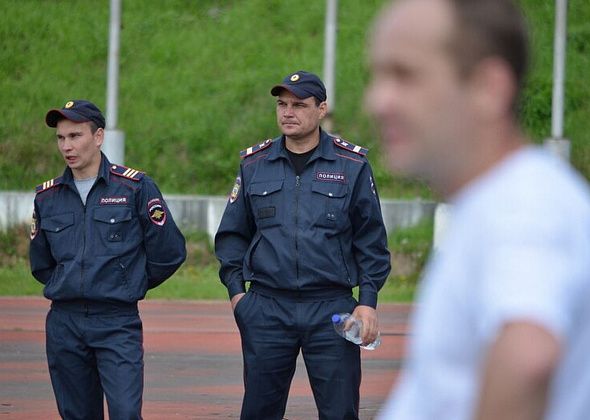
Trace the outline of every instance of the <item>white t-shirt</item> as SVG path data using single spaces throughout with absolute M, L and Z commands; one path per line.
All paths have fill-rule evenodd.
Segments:
M 380 419 L 409 420 L 466 420 L 472 418 L 476 407 L 486 352 L 505 322 L 512 320 L 530 320 L 544 326 L 559 339 L 563 347 L 563 353 L 552 383 L 546 420 L 584 420 L 590 418 L 590 195 L 586 182 L 563 162 L 542 149 L 526 147 L 511 155 L 490 171 L 464 188 L 454 200 L 450 225 L 439 249 L 429 263 L 419 292 L 418 303 L 414 314 L 407 362 L 398 385 L 380 413 Z

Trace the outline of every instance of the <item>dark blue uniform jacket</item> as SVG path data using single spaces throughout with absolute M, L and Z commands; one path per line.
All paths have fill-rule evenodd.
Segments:
M 109 163 L 103 154 L 101 166 L 96 180 L 87 197 L 86 205 L 83 204 L 75 186 L 71 170 L 67 167 L 63 175 L 38 187 L 34 203 L 34 212 L 30 248 L 30 262 L 33 276 L 44 285 L 44 296 L 54 301 L 85 299 L 95 301 L 132 303 L 143 298 L 147 290 L 160 284 L 174 273 L 185 260 L 186 254 L 184 237 L 177 228 L 157 186 L 149 177 L 137 171 Z
M 244 282 L 250 281 L 270 288 L 302 292 L 307 290 L 360 287 L 359 304 L 376 307 L 378 291 L 384 283 L 390 271 L 390 257 L 378 197 L 369 163 L 364 156 L 366 150 L 341 141 L 322 131 L 319 145 L 307 163 L 302 174 L 297 177 L 284 147 L 284 136 L 247 150 L 241 163 L 239 173 L 215 239 L 216 254 L 221 263 L 220 276 L 231 297 L 245 290 Z

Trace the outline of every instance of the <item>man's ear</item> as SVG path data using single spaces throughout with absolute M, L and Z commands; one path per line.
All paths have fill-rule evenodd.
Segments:
M 504 118 L 508 116 L 512 113 L 512 107 L 517 90 L 516 81 L 514 76 L 508 64 L 503 60 L 499 58 L 488 58 L 481 61 L 476 67 L 470 76 L 471 80 L 472 98 L 475 111 L 478 117 L 483 120 Z
M 326 101 L 324 101 L 319 104 L 320 112 L 320 119 L 322 119 L 327 115 L 328 111 L 328 105 Z
M 94 134 L 94 138 L 96 142 L 96 145 L 100 148 L 102 145 L 104 141 L 104 129 L 102 128 L 98 128 Z

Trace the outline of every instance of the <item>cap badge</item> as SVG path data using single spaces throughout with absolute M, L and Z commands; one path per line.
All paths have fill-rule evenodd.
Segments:
M 300 78 L 301 77 L 297 74 L 293 74 L 290 79 L 290 81 L 295 82 L 297 82 Z
M 73 101 L 69 101 L 65 104 L 64 108 L 68 109 L 72 107 L 73 107 L 74 103 Z

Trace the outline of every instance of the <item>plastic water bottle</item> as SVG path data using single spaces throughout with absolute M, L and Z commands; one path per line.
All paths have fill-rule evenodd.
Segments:
M 381 343 L 380 335 L 378 332 L 377 338 L 372 342 L 365 346 L 361 345 L 362 341 L 361 336 L 362 322 L 358 320 L 348 313 L 342 313 L 332 315 L 332 321 L 334 328 L 339 335 L 352 342 L 358 345 L 363 349 L 372 350 L 376 349 Z M 352 319 L 351 327 L 345 331 L 344 329 L 348 319 Z

